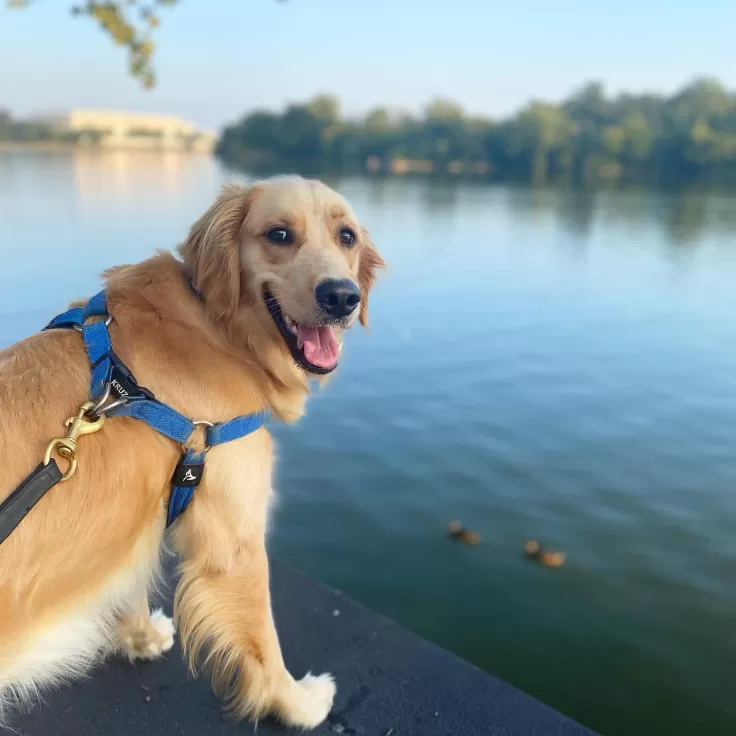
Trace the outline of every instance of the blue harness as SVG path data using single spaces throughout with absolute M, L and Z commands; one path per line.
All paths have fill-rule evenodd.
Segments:
M 125 416 L 134 418 L 148 424 L 151 428 L 182 445 L 188 440 L 198 425 L 206 425 L 205 451 L 199 453 L 188 448 L 183 452 L 172 478 L 172 490 L 168 506 L 167 527 L 187 508 L 204 473 L 206 452 L 209 448 L 247 436 L 264 426 L 264 414 L 260 412 L 241 416 L 223 423 L 198 422 L 192 421 L 155 397 L 149 389 L 139 385 L 131 372 L 113 351 L 108 327 L 112 319 L 107 311 L 105 291 L 102 291 L 88 301 L 85 306 L 71 309 L 53 319 L 45 329 L 67 328 L 81 331 L 91 367 L 90 399 L 99 401 L 101 397 L 108 397 L 114 400 L 99 411 L 112 416 Z M 105 318 L 90 323 L 91 316 Z

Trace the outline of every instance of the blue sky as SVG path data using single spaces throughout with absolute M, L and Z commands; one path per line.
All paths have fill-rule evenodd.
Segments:
M 89 20 L 72 18 L 67 11 L 73 0 L 38 0 L 24 12 L 0 8 L 0 105 L 20 114 L 82 106 L 173 112 L 213 129 L 256 107 L 277 108 L 324 91 L 338 95 L 347 114 L 359 114 L 378 102 L 415 111 L 436 95 L 455 99 L 470 112 L 501 117 L 533 98 L 559 99 L 587 80 L 600 79 L 610 89 L 671 91 L 697 75 L 715 76 L 736 89 L 736 0 L 616 0 L 523 0 L 499 3 L 488 0 L 348 0 L 190 0 L 163 12 L 163 25 L 156 35 L 158 87 L 147 92 L 126 76 L 124 51 L 114 47 Z

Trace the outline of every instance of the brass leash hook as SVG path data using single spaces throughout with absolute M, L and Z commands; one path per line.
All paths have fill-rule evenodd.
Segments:
M 66 472 L 62 477 L 60 483 L 69 480 L 77 470 L 78 464 L 76 457 L 77 441 L 79 437 L 97 432 L 103 427 L 105 420 L 105 415 L 100 415 L 95 419 L 90 418 L 90 413 L 96 406 L 95 402 L 89 401 L 81 405 L 76 416 L 70 417 L 64 422 L 67 429 L 65 437 L 54 438 L 49 444 L 44 455 L 44 464 L 48 466 L 54 449 L 59 456 L 67 460 L 69 464 Z

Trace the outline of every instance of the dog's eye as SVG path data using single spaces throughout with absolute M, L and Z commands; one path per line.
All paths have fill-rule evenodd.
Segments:
M 290 245 L 293 241 L 292 234 L 288 229 L 281 227 L 273 228 L 268 232 L 266 236 L 272 243 L 280 245 Z
M 353 231 L 349 228 L 342 228 L 340 231 L 340 237 L 342 244 L 348 247 L 354 245 L 356 241 L 356 237 Z

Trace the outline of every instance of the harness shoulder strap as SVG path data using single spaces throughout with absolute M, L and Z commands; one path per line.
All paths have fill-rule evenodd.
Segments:
M 153 397 L 144 399 L 132 400 L 110 410 L 109 415 L 114 416 L 126 416 L 136 419 L 145 423 L 153 429 L 180 444 L 184 444 L 194 432 L 196 424 L 165 403 Z
M 265 424 L 265 417 L 263 412 L 259 412 L 241 416 L 227 422 L 216 424 L 208 428 L 207 435 L 207 446 L 214 446 L 232 441 L 248 435 L 260 429 Z
M 81 331 L 92 371 L 90 394 L 93 399 L 103 396 L 108 386 L 114 400 L 107 410 L 100 410 L 112 416 L 127 416 L 143 422 L 159 433 L 182 445 L 190 438 L 197 424 L 157 398 L 150 390 L 138 384 L 133 374 L 113 351 L 108 327 L 110 320 L 107 309 L 105 292 L 101 291 L 89 300 L 85 306 L 71 309 L 52 320 L 46 328 L 73 328 Z M 187 449 L 182 455 L 172 477 L 172 487 L 167 516 L 167 527 L 187 508 L 204 473 L 206 451 L 199 453 Z M 206 449 L 247 436 L 263 426 L 265 418 L 262 412 L 237 417 L 230 421 L 208 426 L 206 437 Z M 88 318 L 96 316 L 108 318 L 90 323 Z

